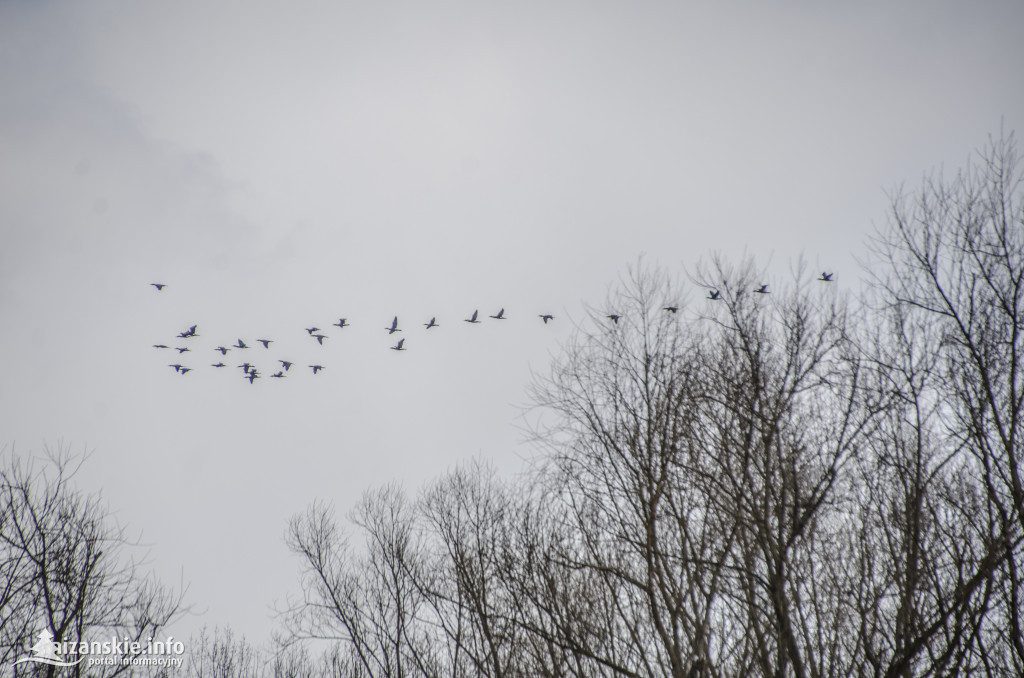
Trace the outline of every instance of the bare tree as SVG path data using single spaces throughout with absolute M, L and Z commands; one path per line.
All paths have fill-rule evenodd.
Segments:
M 224 629 L 214 629 L 211 633 L 207 628 L 203 628 L 198 635 L 190 638 L 188 662 L 184 668 L 186 675 L 192 678 L 263 678 L 270 674 L 261 653 L 243 637 L 237 637 L 229 626 Z
M 422 588 L 413 581 L 418 549 L 409 502 L 398 487 L 390 486 L 374 492 L 368 492 L 350 517 L 366 537 L 365 551 L 355 552 L 338 528 L 331 510 L 323 504 L 315 504 L 303 515 L 292 518 L 287 535 L 288 546 L 303 560 L 302 599 L 294 602 L 284 614 L 290 643 L 311 639 L 344 641 L 344 666 L 353 666 L 360 676 L 406 676 L 439 675 L 433 657 L 435 649 L 417 620 L 423 606 Z
M 75 489 L 72 481 L 84 458 L 61 448 L 40 459 L 21 458 L 11 451 L 0 472 L 0 663 L 12 665 L 19 656 L 26 653 L 35 634 L 43 629 L 51 631 L 55 642 L 77 643 L 93 639 L 126 638 L 143 644 L 183 610 L 181 594 L 173 592 L 142 571 L 142 563 L 132 555 L 138 544 L 123 526 L 118 525 L 96 495 L 87 495 Z M 129 665 L 92 667 L 90 675 L 111 676 L 132 671 Z M 53 676 L 55 667 L 28 663 L 15 666 L 15 674 L 39 672 Z M 84 663 L 67 670 L 73 675 L 85 675 Z
M 638 266 L 577 333 L 547 375 L 533 383 L 537 441 L 543 451 L 531 472 L 513 482 L 500 481 L 485 464 L 469 464 L 434 481 L 415 502 L 393 487 L 368 494 L 352 517 L 366 545 L 351 548 L 321 505 L 293 521 L 288 542 L 305 563 L 304 598 L 288 619 L 294 637 L 336 639 L 347 675 L 424 676 L 844 676 L 1024 675 L 1023 619 L 1024 505 L 1021 435 L 1024 431 L 1024 218 L 1013 137 L 995 141 L 953 181 L 930 179 L 912 199 L 901 192 L 893 197 L 892 223 L 874 239 L 873 287 L 854 301 L 795 267 L 791 283 L 767 286 L 750 260 L 736 267 L 714 257 L 690 280 L 713 294 L 687 307 L 682 290 L 660 269 Z
M 1020 163 L 1012 135 L 993 141 L 953 179 L 933 175 L 915 195 L 900 190 L 893 196 L 889 227 L 874 239 L 875 304 L 888 322 L 897 351 L 878 351 L 878 362 L 887 368 L 897 395 L 910 412 L 908 437 L 912 467 L 898 470 L 918 483 L 937 484 L 936 492 L 926 493 L 911 485 L 904 494 L 912 505 L 905 518 L 920 522 L 949 552 L 933 574 L 934 598 L 928 606 L 910 605 L 923 583 L 918 576 L 919 552 L 927 557 L 938 553 L 912 541 L 904 545 L 906 564 L 893 659 L 887 674 L 908 675 L 923 658 L 940 666 L 999 675 L 1024 674 L 1021 573 L 1024 506 L 1022 475 L 1024 416 L 1024 207 L 1021 197 Z M 929 498 L 942 496 L 941 511 Z

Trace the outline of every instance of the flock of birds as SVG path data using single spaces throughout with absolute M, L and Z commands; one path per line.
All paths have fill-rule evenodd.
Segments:
M 153 344 L 154 348 L 162 350 L 176 350 L 179 356 L 191 351 L 188 340 L 198 337 L 196 325 L 192 325 L 176 335 L 186 346 L 172 346 L 165 344 Z M 221 360 L 210 366 L 220 369 L 228 366 L 223 360 L 229 352 L 249 350 L 250 346 L 240 337 L 235 343 L 227 346 L 218 346 L 213 350 L 221 354 Z M 263 376 L 254 363 L 246 361 L 236 367 L 241 369 L 243 378 L 251 384 Z M 276 371 L 268 377 L 280 379 L 287 376 L 294 363 L 283 359 L 277 359 Z M 322 346 L 328 337 L 319 327 L 312 326 L 305 329 L 309 337 Z M 396 315 L 389 325 L 383 328 L 389 336 L 403 331 L 399 326 L 399 320 Z M 186 375 L 194 369 L 179 362 L 167 365 L 180 375 Z M 465 318 L 464 322 L 471 324 L 478 324 L 482 322 L 479 318 L 479 310 L 474 310 L 469 318 Z M 389 349 L 397 351 L 406 351 L 405 338 L 401 338 Z M 431 317 L 429 321 L 423 324 L 427 331 L 440 326 L 436 317 Z M 342 329 L 351 326 L 346 317 L 342 317 L 332 325 Z M 254 341 L 265 349 L 269 351 L 272 339 L 259 338 Z M 545 325 L 556 318 L 552 313 L 537 314 Z M 506 320 L 505 309 L 501 308 L 497 313 L 487 317 L 496 320 Z M 314 376 L 326 368 L 322 364 L 307 365 Z M 721 290 L 709 290 L 708 300 L 721 300 Z M 834 273 L 823 272 L 817 280 L 824 282 L 832 282 Z M 758 294 L 769 294 L 768 285 L 764 283 L 752 291 Z M 604 317 L 617 325 L 622 315 L 612 313 Z M 663 307 L 664 311 L 675 314 L 680 308 L 676 306 L 670 305 Z M 149 283 L 159 292 L 168 286 L 163 283 Z

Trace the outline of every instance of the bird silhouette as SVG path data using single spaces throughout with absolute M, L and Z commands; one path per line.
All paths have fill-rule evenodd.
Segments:
M 506 319 L 504 316 L 504 308 L 503 308 L 499 310 L 499 311 L 496 315 L 488 316 L 494 319 Z
M 192 325 L 189 329 L 178 334 L 178 338 L 182 338 L 197 337 L 198 335 L 196 333 L 197 325 Z
M 279 360 L 283 367 L 286 371 L 290 369 L 292 363 L 284 360 Z
M 390 348 L 393 350 L 399 351 L 406 350 L 404 347 L 404 343 L 405 339 L 403 338 L 404 339 L 400 339 L 396 345 Z
M 214 367 L 217 368 L 225 367 L 225 364 L 222 362 L 220 362 L 216 364 L 212 364 L 210 365 Z
M 347 323 L 347 318 L 341 318 L 340 317 L 339 322 L 333 324 L 334 326 L 338 326 L 339 328 L 343 328 L 348 326 L 351 324 Z
M 710 290 L 709 293 L 708 299 L 713 300 L 719 300 L 721 297 L 721 292 L 718 290 Z
M 820 281 L 831 282 L 833 277 L 834 273 L 822 272 L 821 276 L 817 279 Z
M 243 376 L 243 378 L 248 379 L 251 385 L 253 384 L 255 379 L 260 377 L 260 376 L 255 369 Z
M 236 344 L 235 347 L 241 349 L 246 349 L 249 347 L 240 339 L 238 339 Z
M 320 328 L 314 326 L 314 327 L 309 328 L 305 328 L 308 333 L 308 334 L 312 335 L 320 330 Z
M 176 372 L 179 372 L 181 370 L 182 366 L 183 365 L 177 364 L 172 364 L 168 366 L 170 366 L 174 368 Z
M 221 355 L 226 355 L 226 353 L 231 349 L 221 346 L 216 348 L 213 350 L 219 351 L 223 354 Z
M 311 335 L 317 339 L 318 343 L 321 345 L 323 344 L 323 340 L 328 337 L 325 335 L 320 334 Z
M 189 351 L 191 350 L 187 347 L 175 347 L 179 352 L 179 354 Z
M 768 284 L 762 284 L 760 287 L 754 290 L 755 293 L 766 294 L 768 294 Z
M 677 313 L 679 307 L 675 306 L 665 306 L 663 310 L 673 313 Z
M 183 375 L 192 370 L 190 369 L 192 368 L 185 367 L 181 367 L 179 371 L 179 373 Z
M 472 323 L 477 323 L 481 322 L 477 320 L 478 314 L 478 310 L 474 310 L 473 314 L 472 314 L 471 318 L 467 319 L 464 319 L 465 322 Z
M 432 317 L 429 322 L 424 325 L 428 329 L 439 326 L 436 322 L 436 317 Z
M 398 328 L 398 321 L 397 316 L 395 316 L 390 326 L 385 328 L 388 331 L 389 335 L 398 332 L 403 331 Z
M 155 287 L 157 291 L 162 291 L 162 290 L 166 285 L 167 284 L 157 283 L 151 283 L 149 284 Z
M 278 372 L 271 375 L 272 378 L 281 378 L 285 377 L 285 376 L 282 370 Z
M 263 344 L 265 349 L 269 349 L 269 343 L 273 343 L 273 340 L 259 339 L 258 338 L 258 342 Z
M 547 324 L 550 320 L 554 319 L 554 316 L 550 314 L 542 314 L 538 316 L 543 320 L 544 324 Z
M 155 345 L 152 346 L 155 348 L 161 349 L 165 349 L 169 348 L 167 345 L 159 344 Z
M 610 314 L 606 316 L 607 318 L 612 320 L 615 324 L 618 324 L 618 322 L 621 317 L 620 315 L 616 314 Z
M 251 368 L 253 368 L 253 367 L 250 363 L 246 362 L 241 365 L 236 366 L 242 368 L 244 373 L 249 373 Z
M 310 365 L 309 367 L 313 369 L 313 374 L 317 374 L 319 370 L 325 369 L 324 366 L 318 365 Z

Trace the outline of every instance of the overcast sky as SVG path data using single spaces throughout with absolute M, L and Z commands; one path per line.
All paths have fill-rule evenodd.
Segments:
M 755 254 L 773 276 L 803 252 L 813 269 L 835 270 L 838 283 L 852 289 L 859 277 L 854 260 L 873 227 L 885 224 L 886 191 L 938 167 L 956 168 L 994 132 L 1024 128 L 1024 3 L 1018 2 L 472 2 L 0 1 L 0 445 L 23 454 L 64 443 L 94 452 L 78 482 L 83 490 L 100 491 L 120 520 L 143 533 L 154 569 L 169 583 L 183 575 L 198 613 L 174 628 L 181 637 L 203 624 L 230 624 L 256 641 L 270 636 L 270 605 L 296 589 L 298 566 L 281 541 L 288 518 L 319 497 L 347 512 L 365 488 L 394 480 L 411 490 L 462 460 L 481 455 L 511 474 L 532 451 L 519 425 L 531 370 L 543 372 L 577 323 L 638 256 L 679 273 L 710 252 Z M 194 323 L 199 329 L 180 362 L 194 369 L 182 377 L 167 366 L 178 357 L 152 344 L 184 345 L 175 336 Z M 242 338 L 253 348 L 229 353 L 218 371 L 215 348 Z M 475 308 L 488 316 L 504 306 L 508 320 L 462 323 Z M 253 360 L 265 377 L 250 386 L 236 366 Z M 295 362 L 288 379 L 269 379 L 278 358 Z M 384 329 L 397 314 L 404 332 L 389 338 Z M 322 348 L 303 328 L 325 328 Z M 406 352 L 387 350 L 405 336 Z M 545 327 L 537 313 L 558 316 Z M 345 315 L 352 327 L 330 327 Z M 442 327 L 421 327 L 434 315 Z

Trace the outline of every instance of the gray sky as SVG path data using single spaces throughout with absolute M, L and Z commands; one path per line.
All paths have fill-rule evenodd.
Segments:
M 274 627 L 267 607 L 296 588 L 298 566 L 281 541 L 287 519 L 317 498 L 330 499 L 344 514 L 367 487 L 397 479 L 410 489 L 477 454 L 513 473 L 531 452 L 518 425 L 531 370 L 544 371 L 572 327 L 639 255 L 680 272 L 714 249 L 734 258 L 746 250 L 781 275 L 798 254 L 851 288 L 864 237 L 885 219 L 886 190 L 942 165 L 953 171 L 992 133 L 1024 128 L 1024 5 L 1018 1 L 866 3 L 472 2 L 88 2 L 0 0 L 0 328 L 0 444 L 23 453 L 59 443 L 95 451 L 79 482 L 84 489 L 101 491 L 120 520 L 141 531 L 155 569 L 170 583 L 183 574 L 199 613 L 175 627 L 179 637 L 204 624 L 230 624 L 258 641 Z M 275 358 L 294 359 L 298 375 L 248 385 L 233 365 L 253 358 L 267 376 Z M 194 323 L 200 326 L 182 378 L 166 365 L 177 356 L 154 349 Z M 383 328 L 398 314 L 409 350 L 396 354 Z M 510 320 L 471 326 L 460 321 L 475 308 L 492 315 L 502 306 Z M 213 347 L 242 337 L 255 348 L 229 353 L 220 372 Z M 329 331 L 321 349 L 302 330 L 313 323 Z M 443 326 L 426 334 L 421 325 L 433 315 Z M 535 316 L 544 311 L 560 317 L 547 327 Z M 276 340 L 269 352 L 254 345 L 260 336 Z M 315 379 L 306 364 L 327 365 Z M 343 315 L 353 327 L 330 328 Z

